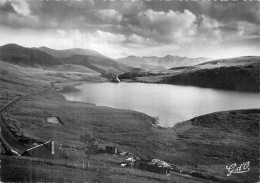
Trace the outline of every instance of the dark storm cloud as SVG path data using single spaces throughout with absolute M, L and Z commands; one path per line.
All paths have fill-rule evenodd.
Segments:
M 231 25 L 219 26 L 219 29 L 224 32 L 228 32 L 232 33 L 233 32 L 237 32 L 239 30 L 236 24 Z
M 11 1 L 6 1 L 0 0 L 0 27 L 3 26 L 7 30 L 26 29 L 27 33 L 34 33 L 37 38 L 37 32 L 45 33 L 50 43 L 54 35 L 62 41 L 67 43 L 72 40 L 79 40 L 83 39 L 100 49 L 104 46 L 108 49 L 112 45 L 127 52 L 127 48 L 146 48 L 167 46 L 167 49 L 172 48 L 183 48 L 187 49 L 190 46 L 199 44 L 206 47 L 210 45 L 232 44 L 236 44 L 236 40 L 240 40 L 239 44 L 248 45 L 255 45 L 255 40 L 259 40 L 260 19 L 259 2 L 247 2 L 195 1 L 129 1 L 111 1 L 87 0 L 77 1 L 73 0 L 61 1 L 52 0 L 36 1 L 17 0 Z M 104 45 L 98 45 L 101 41 Z
M 9 13 L 15 13 L 15 11 L 12 6 L 11 3 L 6 1 L 7 2 L 2 2 L 2 5 L 0 1 L 0 14 Z
M 4 26 L 17 29 L 25 27 L 28 28 L 33 28 L 33 29 L 40 26 L 41 25 L 39 20 L 38 17 L 34 16 L 31 14 L 31 10 L 28 2 L 24 0 L 19 0 L 21 1 L 0 1 L 0 26 Z
M 239 28 L 227 24 L 238 21 L 246 21 L 255 24 L 259 24 L 259 2 L 221 2 L 207 1 L 203 2 L 187 1 L 116 1 L 97 1 L 85 0 L 83 1 L 29 1 L 30 5 L 31 14 L 39 19 L 43 23 L 31 27 L 43 29 L 57 28 L 64 29 L 78 28 L 82 30 L 94 30 L 96 28 L 104 30 L 109 30 L 118 33 L 121 31 L 128 34 L 135 33 L 128 27 L 133 27 L 141 29 L 148 30 L 146 25 L 142 25 L 146 22 L 139 21 L 141 17 L 137 15 L 150 9 L 154 12 L 158 12 L 162 11 L 166 13 L 170 11 L 183 13 L 187 10 L 196 16 L 199 23 L 199 18 L 201 15 L 205 15 L 222 23 L 219 30 L 228 32 L 232 30 L 235 31 Z M 4 12 L 16 13 L 11 5 L 11 1 L 3 6 L 0 6 L 0 12 L 6 11 Z M 168 30 L 162 31 L 158 26 L 159 33 L 165 33 L 165 31 L 171 31 L 167 25 L 163 27 Z M 14 25 L 17 21 L 13 22 L 10 22 L 11 26 L 16 27 L 23 26 L 22 24 Z M 155 28 L 150 27 L 149 31 L 153 28 L 156 32 Z
M 34 2 L 30 2 L 32 13 L 36 16 L 41 20 L 42 24 L 41 28 L 44 29 L 58 28 L 61 29 L 79 29 L 82 31 L 92 31 L 96 29 L 107 30 L 108 28 L 111 32 L 111 27 L 120 25 L 122 22 L 123 16 L 118 9 L 115 5 L 105 2 L 99 3 L 103 1 L 93 1 L 87 0 L 85 1 L 52 1 Z M 121 11 L 123 8 L 121 6 Z
M 209 14 L 212 17 L 225 22 L 230 21 L 246 21 L 252 23 L 259 24 L 260 22 L 260 12 L 259 14 L 260 8 L 260 3 L 256 2 L 241 2 L 224 4 L 219 2 L 217 3 L 213 3 L 213 6 Z
M 35 16 L 39 17 L 42 22 L 42 28 L 70 28 L 74 27 L 88 23 L 91 23 L 92 19 L 88 17 L 90 17 L 87 12 L 91 9 L 92 4 L 88 1 L 77 1 L 79 2 L 73 1 L 45 1 L 39 2 L 35 1 L 30 3 L 32 11 L 32 12 Z
M 94 4 L 90 1 L 44 1 L 27 1 L 23 0 L 19 1 L 0 1 L 0 14 L 2 11 L 2 15 L 0 18 L 0 23 L 6 26 L 17 28 L 26 28 L 39 29 L 43 30 L 46 29 L 79 29 L 83 31 L 85 30 L 89 31 L 98 29 L 102 29 L 106 28 L 111 27 L 111 24 L 117 24 L 120 20 L 122 15 L 118 14 L 115 10 L 111 9 L 95 9 Z M 17 2 L 23 2 L 23 5 L 27 5 L 29 9 L 29 13 L 26 13 L 31 16 L 23 15 L 13 9 L 13 4 Z M 33 18 L 39 20 L 40 24 L 33 21 L 26 22 L 26 19 L 31 19 Z
M 259 11 L 260 7 L 260 3 L 255 1 L 245 1 L 241 0 L 239 1 L 233 1 L 235 2 L 229 1 L 225 2 L 219 1 L 168 1 L 146 2 L 146 6 L 155 10 L 160 11 L 164 11 L 166 12 L 170 10 L 183 12 L 186 9 L 197 15 L 201 14 L 205 14 L 220 21 L 247 21 L 253 23 L 260 23 L 260 15 Z

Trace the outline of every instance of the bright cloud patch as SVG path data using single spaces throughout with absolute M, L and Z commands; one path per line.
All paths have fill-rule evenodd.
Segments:
M 31 10 L 30 10 L 28 2 L 25 0 L 20 0 L 18 1 L 11 1 L 11 4 L 13 8 L 19 16 L 20 15 L 25 16 L 29 16 L 31 14 Z
M 120 22 L 122 19 L 122 15 L 118 13 L 118 12 L 113 9 L 106 9 L 102 10 L 98 10 L 97 12 L 97 15 L 104 21 L 111 22 L 115 21 L 116 22 Z
M 139 13 L 137 17 L 138 27 L 134 25 L 129 26 L 135 33 L 143 36 L 147 36 L 152 37 L 159 42 L 171 42 L 178 43 L 189 42 L 190 37 L 196 32 L 196 26 L 195 22 L 197 17 L 187 10 L 186 9 L 183 13 L 171 11 L 171 10 L 166 13 L 161 11 L 160 12 L 149 9 L 149 10 Z

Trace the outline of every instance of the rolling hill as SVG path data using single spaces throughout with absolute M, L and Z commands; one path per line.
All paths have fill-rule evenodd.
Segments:
M 120 182 L 213 182 L 256 182 L 258 178 L 259 117 L 260 113 L 259 109 L 255 109 L 219 112 L 201 116 L 178 124 L 172 128 L 164 128 L 154 125 L 155 119 L 139 112 L 93 105 L 92 104 L 68 101 L 56 90 L 71 81 L 69 77 L 62 78 L 58 76 L 48 75 L 49 71 L 39 68 L 23 67 L 4 62 L 0 61 L 0 84 L 1 88 L 0 106 L 2 107 L 21 96 L 29 95 L 11 107 L 3 116 L 0 123 L 4 138 L 15 151 L 22 152 L 32 146 L 32 142 L 45 141 L 52 139 L 58 144 L 79 149 L 83 145 L 79 137 L 86 132 L 90 134 L 93 129 L 98 129 L 101 135 L 101 139 L 104 145 L 115 146 L 124 151 L 131 153 L 131 155 L 147 159 L 159 158 L 173 165 L 176 172 L 182 172 L 182 174 L 173 172 L 172 177 L 128 167 L 122 169 L 120 165 L 127 157 L 107 154 L 109 153 L 91 155 L 91 167 L 87 170 L 78 169 L 82 166 L 82 160 L 87 157 L 83 151 L 71 151 L 68 159 L 56 161 L 39 161 L 35 158 L 17 157 L 3 157 L 10 159 L 9 164 L 2 160 L 2 174 L 9 175 L 8 179 L 1 179 L 5 182 L 10 182 L 27 174 L 30 179 L 33 171 L 34 178 L 40 175 L 53 177 L 57 179 L 46 179 L 52 181 L 60 181 L 59 177 L 69 178 L 65 181 L 77 181 Z M 175 68 L 168 70 L 168 75 L 159 75 L 164 79 L 168 78 L 169 83 L 176 83 L 175 77 L 183 78 L 179 83 L 195 85 L 201 82 L 207 87 L 209 78 L 214 85 L 224 81 L 228 84 L 233 82 L 239 86 L 243 85 L 247 87 L 247 81 L 250 85 L 259 87 L 259 75 L 260 57 L 241 57 L 232 59 L 217 60 L 189 67 Z M 62 60 L 66 62 L 72 62 L 108 70 L 123 70 L 129 68 L 122 64 L 119 64 L 108 59 L 103 60 L 97 57 L 80 55 L 75 55 Z M 250 172 L 243 174 L 233 174 L 228 178 L 225 167 L 234 163 L 234 162 L 250 161 Z M 44 66 L 45 69 L 69 72 L 84 72 L 89 69 L 79 65 L 59 64 L 60 65 Z M 50 124 L 44 119 L 50 116 L 57 116 L 64 122 L 65 126 Z M 54 80 L 56 82 L 54 88 L 49 88 Z M 185 78 L 191 78 L 194 83 L 189 83 Z M 42 94 L 35 93 L 47 89 Z M 198 180 L 197 177 L 204 178 Z
M 105 56 L 93 50 L 77 48 L 71 49 L 59 50 L 51 49 L 47 47 L 41 47 L 37 49 L 40 50 L 44 52 L 57 58 L 67 58 L 74 55 L 83 55 L 94 56 L 107 58 Z
M 46 47 L 37 48 L 55 57 L 60 59 L 65 63 L 69 64 L 70 65 L 78 65 L 77 68 L 80 65 L 100 73 L 119 73 L 133 71 L 131 70 L 135 69 L 130 66 L 115 62 L 114 60 L 99 53 L 95 51 L 87 49 L 76 48 L 72 49 L 60 50 L 51 49 Z M 68 67 L 67 67 L 63 69 L 68 69 Z
M 259 92 L 259 88 L 260 84 L 259 82 L 260 64 L 260 57 L 247 56 L 249 57 L 241 57 L 229 59 L 216 60 L 214 61 L 201 64 L 191 67 L 185 69 L 177 74 L 169 77 L 165 77 L 163 81 L 165 83 L 177 84 L 186 85 L 191 85 L 205 87 L 214 88 L 227 89 L 241 91 L 246 91 Z
M 133 71 L 135 68 L 132 67 L 124 64 L 118 63 L 117 62 L 113 60 L 108 58 L 92 56 L 80 55 L 74 55 L 63 59 L 63 62 L 68 64 L 81 65 L 89 68 L 100 73 L 108 73 L 106 72 L 118 74 L 121 73 Z
M 1 60 L 9 63 L 18 65 L 23 66 L 36 67 L 47 66 L 58 65 L 63 64 L 61 60 L 43 52 L 37 49 L 31 48 L 27 48 L 20 46 L 16 44 L 6 44 L 8 45 L 1 46 L 0 49 L 0 58 Z
M 193 58 L 183 57 L 168 55 L 164 57 L 163 57 L 158 60 L 158 65 L 162 66 L 168 69 L 168 68 L 177 67 L 191 66 L 203 63 L 212 59 L 200 57 L 198 58 Z
M 131 56 L 127 56 L 129 57 L 121 58 L 116 60 L 117 62 L 125 64 L 130 66 L 139 68 L 146 69 L 149 67 L 158 67 L 158 62 L 157 64 L 158 58 L 159 57 L 155 57 L 155 60 L 154 61 L 146 60 L 145 61 L 144 57 Z
M 66 71 L 77 71 L 78 69 L 82 71 L 93 72 L 93 71 L 101 73 L 112 73 L 116 74 L 125 72 L 129 72 L 135 70 L 133 67 L 123 64 L 117 62 L 109 58 L 104 56 L 97 52 L 90 50 L 80 49 L 56 50 L 45 47 L 37 48 L 27 48 L 20 46 L 16 44 L 8 44 L 0 47 L 0 60 L 13 64 L 28 67 L 46 67 L 50 69 L 58 69 L 58 71 L 62 71 L 63 68 L 65 72 Z M 56 66 L 55 68 L 49 68 L 52 66 Z M 64 64 L 70 64 L 68 65 L 60 66 Z M 78 66 L 73 66 L 74 68 L 70 65 L 76 65 Z
M 226 89 L 231 90 L 242 91 L 259 92 L 259 88 L 260 84 L 259 80 L 260 68 L 260 56 L 244 56 L 246 57 L 241 57 L 226 59 L 216 60 L 199 64 L 194 66 L 184 67 L 180 67 L 172 68 L 156 74 L 140 74 L 135 77 L 135 81 L 140 82 L 161 83 L 183 85 L 195 86 L 211 88 Z

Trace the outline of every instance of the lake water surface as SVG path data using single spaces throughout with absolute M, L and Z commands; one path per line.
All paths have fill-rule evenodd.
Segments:
M 153 117 L 159 117 L 159 122 L 161 126 L 167 127 L 172 126 L 176 123 L 181 121 L 190 119 L 194 117 L 214 112 L 228 110 L 239 109 L 260 108 L 260 95 L 256 93 L 251 93 L 230 91 L 186 86 L 159 84 L 129 83 L 121 83 L 117 84 L 111 83 L 93 83 L 89 84 L 85 84 L 77 87 L 81 92 L 73 92 L 64 94 L 67 99 L 71 101 L 77 101 L 93 103 L 100 106 L 106 106 L 124 109 L 129 109 L 145 113 Z

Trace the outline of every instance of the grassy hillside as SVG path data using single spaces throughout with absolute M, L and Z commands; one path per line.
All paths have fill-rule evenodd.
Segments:
M 260 110 L 233 111 L 209 114 L 177 125 L 171 129 L 157 128 L 152 125 L 154 119 L 146 115 L 136 112 L 105 107 L 99 107 L 94 105 L 67 101 L 52 89 L 44 95 L 31 97 L 21 102 L 8 111 L 7 117 L 24 133 L 19 137 L 46 141 L 53 138 L 55 142 L 71 146 L 81 146 L 79 139 L 79 134 L 83 134 L 85 131 L 90 132 L 93 128 L 98 129 L 101 133 L 101 139 L 104 145 L 111 145 L 119 147 L 120 150 L 130 152 L 136 156 L 146 159 L 158 158 L 178 166 L 182 170 L 191 173 L 194 171 L 201 172 L 202 175 L 212 176 L 219 180 L 234 181 L 243 182 L 247 181 L 252 182 L 258 178 L 258 150 L 259 146 L 258 135 Z M 251 172 L 244 174 L 235 174 L 230 177 L 226 176 L 227 172 L 225 166 L 235 163 L 241 163 L 246 161 L 250 161 Z M 118 167 L 118 165 L 123 160 L 95 155 L 91 158 L 93 164 L 104 162 L 116 161 L 113 166 Z M 57 116 L 64 122 L 64 126 L 49 124 L 43 118 L 48 116 Z M 72 153 L 71 161 L 76 162 L 80 161 L 83 155 L 75 159 Z M 138 177 L 132 177 L 138 181 Z
M 204 87 L 212 88 L 227 89 L 231 90 L 242 91 L 259 92 L 259 88 L 260 84 L 259 82 L 260 68 L 260 57 L 252 57 L 241 57 L 229 59 L 225 59 L 212 61 L 188 67 L 177 67 L 167 70 L 162 71 L 152 75 L 146 74 L 142 77 L 143 76 L 138 76 L 134 81 L 141 82 L 149 82 L 184 85 L 188 85 Z
M 111 73 L 119 73 L 128 72 L 134 70 L 134 68 L 133 67 L 118 63 L 110 59 L 106 58 L 97 57 L 93 56 L 77 55 L 73 55 L 73 56 L 63 59 L 63 62 L 68 64 L 72 64 L 81 65 L 89 68 L 100 73 L 110 72 Z
M 0 95 L 0 107 L 12 100 L 22 95 L 25 95 L 44 88 L 49 86 L 51 82 L 55 82 L 62 83 L 60 87 L 68 84 L 81 82 L 86 81 L 92 81 L 94 82 L 105 81 L 105 79 L 96 74 L 83 73 L 77 72 L 65 72 L 45 70 L 41 68 L 22 67 L 17 65 L 13 65 L 2 61 L 0 61 L 0 88 L 1 86 Z M 94 71 L 90 72 L 93 73 Z
M 93 50 L 77 48 L 71 49 L 59 50 L 51 49 L 47 47 L 42 47 L 38 48 L 38 49 L 44 52 L 57 58 L 65 58 L 75 55 L 85 55 L 101 57 L 106 57 L 101 54 Z
M 179 123 L 173 127 L 174 131 L 177 132 L 177 140 L 181 144 L 181 148 L 183 152 L 180 159 L 184 159 L 185 155 L 187 159 L 192 159 L 194 169 L 211 174 L 222 177 L 227 181 L 248 182 L 255 182 L 259 179 L 258 175 L 259 155 L 259 129 L 260 109 L 253 109 L 251 110 L 243 110 L 219 112 L 197 117 L 183 123 Z M 228 172 L 224 166 L 229 166 L 234 163 L 239 164 L 250 161 L 250 171 L 244 174 L 233 174 L 229 177 L 225 176 Z
M 128 72 L 135 70 L 133 67 L 118 63 L 113 60 L 102 55 L 94 51 L 90 50 L 78 49 L 79 48 L 74 49 L 62 50 L 55 50 L 44 47 L 38 48 L 27 48 L 14 44 L 8 44 L 0 47 L 0 60 L 8 63 L 28 67 L 46 67 L 52 70 L 61 71 L 61 72 L 70 70 L 73 71 L 79 69 L 82 71 L 83 67 L 79 68 L 80 66 L 84 66 L 86 72 L 91 73 L 95 71 L 99 73 L 112 73 L 117 74 L 121 73 Z M 73 69 L 69 65 L 77 65 Z M 64 64 L 70 64 L 62 66 L 60 66 Z M 90 70 L 86 70 L 87 67 Z M 56 66 L 52 68 L 51 66 Z
M 96 157 L 92 158 L 91 163 L 91 167 L 87 170 L 82 169 L 82 161 L 74 163 L 67 161 L 54 164 L 50 161 L 40 161 L 34 158 L 29 159 L 25 157 L 15 158 L 8 158 L 0 156 L 0 160 L 2 161 L 2 166 L 1 177 L 3 182 L 61 182 L 59 183 L 68 182 L 85 182 L 122 183 L 133 183 L 131 182 L 140 183 L 154 183 L 167 182 L 190 183 L 208 183 L 208 180 L 193 178 L 177 175 L 171 176 L 167 176 L 146 171 L 142 171 L 137 169 L 129 168 L 123 168 L 119 167 L 115 160 L 115 156 L 107 154 L 103 154 L 103 159 L 106 159 L 106 161 L 101 161 Z M 118 160 L 120 159 L 120 157 L 116 159 Z M 210 182 L 214 183 L 213 181 Z
M 37 68 L 25 68 L 9 64 L 1 61 L 0 76 L 1 96 L 0 101 L 1 107 L 7 104 L 12 100 L 22 95 L 26 95 L 41 90 L 50 86 L 50 82 L 58 81 L 53 88 L 39 95 L 33 95 L 23 99 L 1 115 L 0 122 L 1 128 L 4 132 L 3 135 L 8 143 L 18 152 L 22 152 L 29 147 L 36 141 L 46 141 L 52 139 L 57 143 L 64 145 L 82 147 L 79 136 L 85 132 L 89 133 L 94 129 L 99 129 L 102 146 L 109 145 L 116 146 L 122 151 L 127 151 L 133 155 L 147 160 L 157 158 L 170 163 L 187 174 L 208 178 L 203 182 L 207 182 L 211 179 L 223 182 L 254 182 L 258 180 L 259 142 L 259 123 L 260 109 L 230 111 L 214 113 L 198 117 L 176 125 L 172 128 L 163 128 L 154 126 L 155 119 L 138 112 L 99 106 L 92 104 L 68 101 L 55 89 L 72 82 L 79 80 L 68 76 L 53 75 L 52 71 L 47 71 Z M 51 181 L 65 181 L 59 178 L 64 177 L 68 180 L 73 180 L 78 175 L 77 181 L 82 181 L 81 177 L 85 177 L 87 181 L 94 182 L 98 181 L 105 182 L 202 182 L 194 177 L 176 176 L 167 176 L 131 168 L 122 169 L 119 164 L 127 157 L 105 154 L 99 154 L 91 156 L 91 170 L 81 170 L 82 160 L 86 157 L 83 151 L 73 151 L 67 160 L 60 160 L 49 162 L 43 165 L 36 160 L 12 159 L 6 165 L 5 172 L 12 171 L 28 178 L 33 171 L 33 177 L 46 177 Z M 250 161 L 250 171 L 243 174 L 233 174 L 227 178 L 227 171 L 225 167 L 234 163 L 238 163 Z M 65 125 L 56 125 L 45 120 L 50 116 L 57 116 Z M 11 178 L 7 181 L 16 181 Z M 55 171 L 56 178 L 52 176 Z M 90 82 L 90 77 L 85 79 Z
M 66 72 L 73 72 L 86 73 L 96 75 L 97 75 L 101 74 L 93 70 L 83 66 L 79 65 L 65 64 L 61 64 L 63 65 L 58 65 L 47 67 L 46 66 L 45 70 L 53 71 Z
M 0 60 L 13 64 L 24 66 L 34 67 L 49 66 L 62 64 L 62 62 L 58 59 L 48 54 L 37 49 L 30 48 L 26 48 L 15 44 L 6 44 L 8 45 L 1 46 L 0 49 Z
M 170 77 L 166 77 L 163 81 L 165 83 L 177 84 L 190 85 L 205 87 L 215 88 L 226 89 L 241 91 L 246 91 L 259 92 L 259 88 L 260 84 L 259 82 L 260 68 L 260 57 L 242 57 L 238 58 L 223 60 L 219 60 L 206 63 L 198 65 L 191 69 L 180 73 Z

